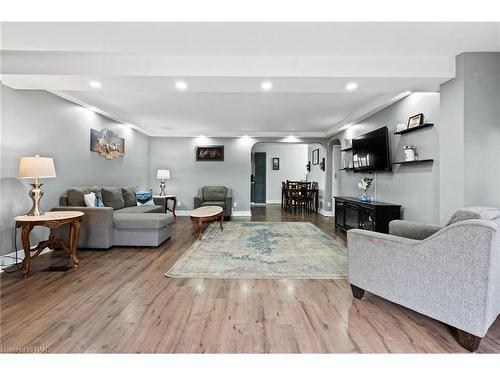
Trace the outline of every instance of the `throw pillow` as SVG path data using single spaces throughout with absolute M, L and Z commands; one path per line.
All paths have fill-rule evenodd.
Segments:
M 85 204 L 87 207 L 95 207 L 99 208 L 100 207 L 104 207 L 102 199 L 93 192 L 86 194 L 84 194 L 84 198 Z
M 93 186 L 91 187 L 78 187 L 72 188 L 67 191 L 67 196 L 68 206 L 85 206 L 84 195 L 94 191 L 97 197 L 101 198 L 101 188 L 97 186 Z
M 466 207 L 462 209 L 455 212 L 449 220 L 446 225 L 447 226 L 463 220 L 476 219 L 490 220 L 495 221 L 500 219 L 500 211 L 498 208 L 490 207 Z
M 123 197 L 121 187 L 101 187 L 101 191 L 103 202 L 106 207 L 112 207 L 114 211 L 121 209 L 125 207 L 125 202 Z
M 104 207 L 104 204 L 102 198 L 100 196 L 96 195 L 95 206 L 96 207 Z
M 151 189 L 136 189 L 135 191 L 137 199 L 137 204 L 138 206 L 147 205 L 154 205 L 153 198 L 153 190 Z
M 87 207 L 96 207 L 96 194 L 93 192 L 91 192 L 87 194 L 84 194 L 84 198 L 85 204 Z
M 127 207 L 137 206 L 137 202 L 135 190 L 135 187 L 124 187 L 123 189 L 122 187 L 122 192 L 126 208 Z

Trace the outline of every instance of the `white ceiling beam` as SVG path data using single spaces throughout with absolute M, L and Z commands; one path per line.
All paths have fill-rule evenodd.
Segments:
M 1 51 L 2 64 L 1 74 L 77 75 L 166 76 L 189 77 L 307 77 L 382 77 L 386 78 L 397 77 L 427 77 L 452 78 L 455 74 L 454 59 L 447 56 L 361 56 L 339 57 L 288 57 L 226 56 L 222 57 L 204 56 L 186 56 L 180 57 L 133 54 L 62 52 L 9 51 Z

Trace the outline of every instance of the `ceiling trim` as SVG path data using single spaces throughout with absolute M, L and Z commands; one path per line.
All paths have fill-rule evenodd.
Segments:
M 400 93 L 391 93 L 385 94 L 379 97 L 375 100 L 362 107 L 336 124 L 325 132 L 325 137 L 329 137 L 334 135 L 346 129 L 351 126 L 356 124 L 362 121 L 370 116 L 391 105 L 407 96 L 413 92 L 407 91 Z

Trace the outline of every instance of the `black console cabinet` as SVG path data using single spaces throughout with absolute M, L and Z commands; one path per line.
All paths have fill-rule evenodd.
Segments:
M 335 197 L 335 227 L 342 230 L 356 229 L 364 229 L 384 233 L 388 233 L 389 225 L 390 221 L 401 218 L 401 206 L 397 205 L 374 201 L 368 202 L 364 202 L 354 197 Z

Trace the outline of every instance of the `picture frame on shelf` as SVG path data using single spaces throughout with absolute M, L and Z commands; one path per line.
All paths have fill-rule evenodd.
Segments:
M 413 128 L 419 126 L 423 124 L 423 120 L 424 116 L 423 113 L 419 113 L 421 114 L 414 115 L 409 118 L 407 127 L 408 129 Z

